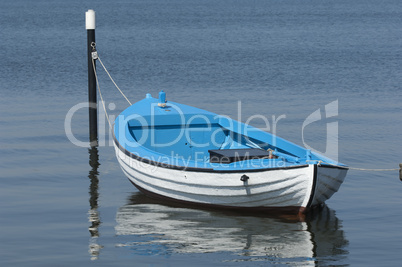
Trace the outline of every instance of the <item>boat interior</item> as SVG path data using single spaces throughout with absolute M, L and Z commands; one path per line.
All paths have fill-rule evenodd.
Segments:
M 129 125 L 129 132 L 134 140 L 139 143 L 143 147 L 161 154 L 198 161 L 215 163 L 216 162 L 229 164 L 236 161 L 240 161 L 263 158 L 268 159 L 278 159 L 278 154 L 286 154 L 293 162 L 297 161 L 298 157 L 277 148 L 269 144 L 228 129 L 217 123 L 199 123 L 187 125 L 161 125 L 145 126 L 133 124 Z

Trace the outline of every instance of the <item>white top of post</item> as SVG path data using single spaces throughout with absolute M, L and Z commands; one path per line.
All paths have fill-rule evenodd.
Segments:
M 89 9 L 86 13 L 86 29 L 89 30 L 95 29 L 95 11 L 91 9 Z

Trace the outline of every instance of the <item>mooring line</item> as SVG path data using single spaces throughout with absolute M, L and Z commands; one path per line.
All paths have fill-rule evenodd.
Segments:
M 99 83 L 98 76 L 96 70 L 95 64 L 95 60 L 99 60 L 100 64 L 101 64 L 105 72 L 106 72 L 110 79 L 121 94 L 127 101 L 130 105 L 131 106 L 132 104 L 126 96 L 118 86 L 101 60 L 97 51 L 96 50 L 96 45 L 94 42 L 93 47 L 93 49 L 94 51 L 92 55 L 92 64 L 96 81 L 97 86 L 100 97 L 102 101 L 102 103 L 110 129 L 112 129 L 113 128 L 111 123 L 109 119 L 109 115 L 108 114 L 105 106 L 105 102 L 102 95 Z
M 106 68 L 100 58 L 96 50 L 96 55 L 92 57 L 92 60 L 93 68 L 99 93 L 106 116 L 108 123 L 110 128 L 113 129 L 112 125 L 109 119 L 109 116 L 106 109 L 101 91 L 95 66 L 95 60 L 99 60 L 99 61 L 102 66 L 104 70 L 108 75 L 111 80 L 115 86 L 131 106 L 132 104 L 115 82 Z M 400 174 L 400 178 L 402 182 L 402 164 L 400 164 L 400 168 L 384 169 L 370 169 L 364 168 L 344 167 L 351 170 L 366 171 L 380 172 L 385 171 L 398 171 L 399 169 Z M 333 164 L 320 160 L 319 159 L 318 164 L 318 165 L 322 164 L 322 163 L 334 166 L 338 166 L 339 168 L 339 165 Z M 317 160 L 307 160 L 306 162 L 310 161 L 314 161 L 317 162 Z M 252 143 L 252 145 L 257 145 L 253 143 Z
M 112 125 L 109 119 L 109 116 L 107 112 L 101 91 L 99 84 L 98 78 L 95 66 L 95 60 L 96 59 L 92 58 L 93 69 L 94 71 L 96 82 L 99 94 L 102 101 L 102 103 L 106 116 L 110 129 L 113 129 Z
M 132 104 L 126 96 L 118 86 L 115 82 L 106 68 L 101 60 L 99 56 L 99 55 L 98 53 L 97 58 L 105 71 L 108 75 L 111 80 L 115 86 L 120 92 L 122 95 L 127 101 L 130 105 L 131 106 Z
M 357 168 L 350 167 L 348 168 L 352 170 L 367 171 L 396 171 L 400 170 L 399 168 L 389 169 L 373 169 Z
M 347 166 L 348 167 L 344 167 L 347 168 L 351 170 L 368 171 L 396 171 L 400 170 L 400 168 L 386 169 L 374 169 L 360 168 L 356 168 Z M 320 160 L 308 160 L 305 162 L 317 162 L 318 165 L 323 164 L 321 163 L 327 164 L 333 166 L 338 166 L 339 168 L 339 165 L 334 164 Z

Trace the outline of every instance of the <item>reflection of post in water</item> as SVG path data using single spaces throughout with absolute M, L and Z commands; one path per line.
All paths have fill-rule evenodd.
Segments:
M 98 210 L 98 199 L 99 195 L 98 190 L 99 181 L 98 176 L 99 159 L 98 148 L 97 146 L 92 146 L 89 150 L 89 165 L 92 166 L 88 176 L 90 180 L 89 192 L 90 196 L 89 200 L 90 206 L 88 213 L 89 217 L 88 218 L 90 223 L 89 230 L 91 237 L 89 243 L 89 252 L 91 256 L 91 260 L 95 260 L 98 258 L 99 252 L 102 246 L 97 243 L 97 239 L 99 236 L 99 231 L 98 229 L 101 223 L 99 214 Z

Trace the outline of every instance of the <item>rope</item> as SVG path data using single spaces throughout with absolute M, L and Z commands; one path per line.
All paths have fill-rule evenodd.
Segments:
M 369 169 L 359 168 L 355 168 L 349 167 L 349 169 L 353 170 L 368 171 L 396 171 L 400 170 L 399 168 L 391 169 Z
M 97 58 L 105 71 L 108 75 L 111 80 L 115 86 L 120 92 L 122 95 L 127 101 L 130 105 L 131 106 L 132 104 L 122 91 L 117 85 L 106 68 L 101 60 L 99 56 L 99 54 L 96 56 L 99 58 Z
M 96 54 L 92 56 L 92 64 L 96 81 L 97 86 L 98 90 L 106 116 L 110 129 L 112 129 L 113 128 L 111 123 L 109 119 L 109 114 L 108 116 L 107 110 L 105 106 L 105 102 L 103 99 L 102 93 L 100 87 L 95 65 L 95 60 L 99 60 L 100 63 L 112 82 L 122 95 L 127 101 L 130 105 L 131 106 L 132 104 L 113 79 L 110 74 L 101 60 L 99 55 L 97 51 L 96 50 L 96 45 L 97 44 L 93 43 L 91 45 L 93 49 L 93 53 L 95 53 Z
M 92 57 L 92 62 L 97 85 L 99 94 L 102 101 L 102 103 L 106 116 L 109 126 L 112 130 L 112 125 L 109 119 L 109 117 L 106 109 L 101 91 L 99 84 L 98 77 L 96 72 L 95 63 L 95 59 L 93 58 Z M 122 95 L 127 101 L 131 106 L 132 104 L 122 91 L 115 82 L 106 68 L 100 58 L 98 53 L 97 52 L 96 56 L 103 68 L 108 75 L 110 79 Z M 387 169 L 370 169 L 362 168 L 344 167 L 352 170 L 367 171 L 395 171 L 402 170 L 402 166 L 401 168 Z M 333 164 L 319 160 L 318 163 L 319 166 L 323 163 L 334 166 L 338 166 L 339 168 L 339 165 Z M 252 146 L 256 148 L 260 148 L 259 146 L 250 140 L 248 140 Z M 306 162 L 313 161 L 317 161 L 315 160 L 306 160 Z M 401 179 L 402 181 L 402 176 Z
M 360 168 L 348 167 L 344 167 L 351 170 L 368 171 L 396 171 L 400 170 L 400 168 L 390 169 L 372 169 Z M 338 166 L 339 168 L 339 165 L 334 164 L 330 163 L 320 160 L 319 160 L 317 164 L 320 166 L 323 163 L 333 166 Z M 306 162 L 312 161 L 316 162 L 318 160 L 307 160 Z
M 102 103 L 106 116 L 110 129 L 113 129 L 112 125 L 109 119 L 109 116 L 106 109 L 104 100 L 103 99 L 103 98 L 100 88 L 97 74 L 95 66 L 95 62 L 93 58 L 92 59 L 92 63 L 95 76 L 96 82 L 98 89 L 99 94 L 102 101 Z

